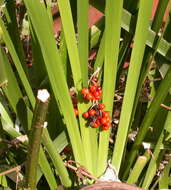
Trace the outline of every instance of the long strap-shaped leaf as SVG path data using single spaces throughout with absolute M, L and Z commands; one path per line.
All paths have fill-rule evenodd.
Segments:
M 0 111 L 2 126 L 3 130 L 7 132 L 8 134 L 14 138 L 15 138 L 20 135 L 22 134 L 18 132 L 17 132 L 14 127 L 14 124 L 11 118 L 10 117 L 8 112 L 10 111 L 6 109 L 8 108 L 5 108 L 4 104 L 3 103 L 3 97 L 1 93 L 0 94 Z
M 135 24 L 134 19 L 135 21 L 135 16 L 131 15 L 127 10 L 123 9 L 122 16 L 122 21 L 121 25 L 123 29 L 132 34 L 135 28 Z M 166 59 L 171 60 L 170 51 L 171 44 L 167 42 L 164 38 L 162 38 L 158 48 L 157 51 L 160 54 L 166 58 Z M 149 32 L 146 43 L 149 47 L 153 47 L 154 41 L 155 43 L 155 39 L 156 33 L 154 31 L 149 28 Z M 102 0 L 96 1 L 92 0 L 90 2 L 94 7 L 103 12 L 104 12 L 104 3 L 102 3 L 106 1 Z M 102 26 L 99 27 L 102 28 Z M 97 39 L 96 42 L 97 44 Z M 100 3 L 98 2 L 100 1 Z M 161 15 L 161 12 L 160 13 Z
M 15 48 L 16 51 L 21 63 L 24 70 L 27 75 L 28 73 L 28 69 L 24 59 L 25 58 L 24 51 L 23 47 L 22 42 L 20 39 L 20 32 L 18 26 L 16 14 L 16 11 L 17 7 L 15 5 L 16 2 L 13 0 L 6 0 L 5 5 L 6 5 L 4 9 L 4 14 L 6 18 L 7 22 L 5 23 L 11 39 Z
M 13 61 L 18 72 L 18 73 L 23 85 L 29 99 L 33 109 L 35 102 L 34 95 L 28 80 L 24 71 L 22 67 L 21 63 L 14 46 L 11 40 L 7 30 L 6 29 L 2 20 L 2 18 L 0 18 L 0 25 L 2 29 L 3 33 L 2 32 L 2 36 L 7 47 L 13 60 Z
M 124 98 L 122 108 L 119 126 L 118 128 L 115 146 L 114 150 L 112 163 L 117 169 L 119 171 L 123 154 L 126 141 L 126 139 L 128 131 L 130 119 L 134 101 L 139 75 L 145 47 L 146 39 L 147 39 L 149 23 L 149 19 L 151 14 L 152 0 L 147 1 L 145 0 L 141 0 L 140 3 L 137 25 L 135 35 L 134 46 L 131 58 L 127 81 L 126 86 Z
M 103 92 L 104 90 L 103 100 L 106 105 L 106 110 L 111 112 L 110 113 L 111 115 L 113 107 L 113 102 L 115 85 L 117 68 L 119 49 L 120 36 L 121 22 L 121 17 L 123 2 L 122 0 L 117 0 L 115 1 L 111 0 L 107 0 L 106 3 L 106 8 L 105 15 L 106 13 L 105 34 L 105 54 L 104 71 L 104 75 Z M 102 174 L 105 168 L 107 160 L 108 149 L 109 137 L 110 132 L 108 131 L 102 131 L 100 135 L 99 143 L 98 162 L 98 175 Z
M 87 63 L 88 53 L 88 19 L 86 15 L 88 14 L 88 4 L 87 0 L 84 3 L 79 0 L 78 5 L 82 7 L 78 7 L 78 23 L 80 27 L 78 30 L 79 37 L 78 38 L 78 48 L 77 45 L 76 36 L 74 31 L 74 27 L 72 18 L 70 4 L 69 5 L 69 0 L 58 0 L 58 4 L 60 12 L 62 23 L 63 28 L 66 42 L 69 56 L 75 87 L 76 87 L 78 91 L 80 91 L 82 82 L 83 80 L 83 85 L 86 86 L 89 84 L 87 83 L 88 77 L 88 67 Z M 92 143 L 97 144 L 95 141 L 98 139 L 90 137 L 94 136 L 94 132 L 92 132 L 90 128 L 86 127 L 86 123 L 84 119 L 82 117 L 82 113 L 86 111 L 89 107 L 83 103 L 78 103 L 79 114 L 79 118 L 81 134 L 84 150 L 86 151 L 85 158 L 86 162 L 85 163 L 86 168 L 91 172 L 92 172 L 92 161 L 95 156 L 96 155 L 91 155 L 97 151 L 92 149 L 96 148 L 96 146 L 91 147 Z M 83 13 L 85 13 L 84 18 L 81 18 L 82 15 L 83 17 Z M 79 101 L 81 98 L 79 95 L 78 97 Z M 92 138 L 93 140 L 95 142 L 92 142 Z M 84 6 L 84 10 L 82 10 L 83 8 Z
M 77 0 L 77 14 L 78 32 L 78 46 L 80 62 L 82 74 L 83 86 L 86 87 L 87 87 L 88 83 L 88 41 L 88 5 L 89 5 L 88 2 L 90 1 L 86 0 L 82 1 L 83 0 Z
M 129 167 L 130 168 L 135 159 L 138 152 L 138 148 L 139 148 L 148 130 L 148 129 L 152 123 L 160 107 L 160 104 L 163 102 L 167 95 L 170 87 L 171 87 L 171 67 L 170 67 L 165 77 L 162 81 L 159 87 L 153 100 L 150 105 L 150 106 L 147 111 L 142 122 L 141 126 L 135 141 L 132 148 L 129 156 L 127 160 L 127 167 Z
M 61 158 L 60 154 L 57 152 L 56 151 L 55 147 L 51 139 L 50 138 L 47 128 L 46 130 L 45 128 L 42 136 L 42 140 L 45 147 L 46 147 L 50 157 L 51 157 L 52 160 L 54 165 L 57 170 L 57 171 L 62 183 L 65 187 L 70 187 L 71 185 L 71 178 L 70 180 L 69 175 L 65 166 L 64 165 L 63 160 Z
M 57 188 L 57 183 L 55 178 L 51 167 L 47 159 L 42 147 L 40 147 L 39 158 L 39 163 L 41 170 L 45 177 L 48 183 L 51 190 L 53 190 Z
M 19 100 L 22 96 L 22 94 L 19 87 L 16 79 L 11 66 L 8 60 L 7 56 L 2 48 L 0 46 L 0 83 L 3 83 L 5 81 L 8 83 L 1 87 L 2 88 L 12 107 L 12 110 L 13 108 L 14 112 L 17 112 L 17 104 Z M 15 91 L 15 97 L 13 94 Z
M 82 81 L 81 74 L 81 70 L 79 56 L 77 44 L 76 39 L 73 22 L 72 19 L 71 8 L 68 0 L 58 0 L 58 4 L 61 18 L 62 22 L 62 25 L 64 30 L 65 38 L 68 50 L 69 58 L 70 59 L 72 72 L 75 86 L 78 91 L 82 90 L 81 89 Z
M 49 24 L 49 18 L 46 11 L 45 7 L 43 3 L 37 0 L 29 0 L 31 1 L 24 0 L 27 10 L 36 34 L 40 44 L 41 49 L 44 59 L 49 78 L 55 97 L 57 101 L 59 101 L 64 117 L 72 145 L 75 157 L 78 162 L 83 163 L 84 161 L 82 144 L 77 123 L 74 115 L 73 108 L 69 94 L 67 85 L 63 69 L 56 45 L 52 30 Z M 80 81 L 80 77 L 79 75 L 76 81 Z

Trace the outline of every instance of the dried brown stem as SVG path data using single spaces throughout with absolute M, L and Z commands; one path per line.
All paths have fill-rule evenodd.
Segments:
M 70 161 L 64 163 L 65 166 L 75 171 L 77 175 L 77 172 L 79 172 L 82 176 L 89 177 L 87 178 L 92 179 L 96 181 L 98 179 L 96 177 L 92 176 L 89 172 L 85 170 L 85 168 L 78 163 L 75 162 L 70 160 Z M 74 163 L 73 162 L 77 164 L 78 165 L 80 165 L 80 167 L 76 167 L 70 164 L 70 163 Z
M 15 173 L 19 172 L 24 165 L 26 163 L 24 163 L 22 164 L 10 169 L 0 173 L 0 176 L 2 176 L 6 175 L 10 173 L 17 172 Z
M 170 111 L 171 111 L 171 107 L 167 106 L 164 104 L 160 104 L 161 107 L 166 109 Z

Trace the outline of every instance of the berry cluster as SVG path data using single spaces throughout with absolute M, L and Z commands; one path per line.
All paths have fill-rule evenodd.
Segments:
M 107 130 L 110 128 L 111 124 L 110 117 L 108 112 L 104 111 L 105 105 L 98 102 L 101 100 L 102 96 L 102 90 L 99 84 L 98 85 L 98 81 L 97 77 L 93 77 L 90 81 L 89 88 L 84 88 L 81 90 L 81 94 L 82 94 L 84 99 L 93 102 L 93 106 L 90 107 L 87 112 L 83 113 L 82 117 L 83 116 L 87 121 L 88 119 L 88 125 L 89 125 L 93 128 L 97 128 L 101 127 L 102 130 Z
M 84 97 L 85 100 L 94 101 L 92 100 L 96 101 L 97 99 L 97 101 L 101 99 L 102 94 L 102 90 L 100 86 L 92 85 L 89 89 L 87 88 L 83 88 L 81 92 L 81 93 Z
M 89 88 L 84 88 L 81 90 L 81 94 L 82 94 L 85 100 L 92 101 L 99 101 L 101 99 L 102 95 L 102 91 L 101 87 L 97 84 L 96 79 L 97 78 L 93 78 Z
M 101 103 L 102 104 L 97 104 L 90 108 L 87 112 L 83 113 L 83 117 L 88 120 L 88 124 L 93 128 L 99 128 L 101 126 L 102 131 L 103 130 L 107 130 L 109 129 L 111 124 L 110 119 L 109 113 L 105 111 L 104 112 L 105 105 Z

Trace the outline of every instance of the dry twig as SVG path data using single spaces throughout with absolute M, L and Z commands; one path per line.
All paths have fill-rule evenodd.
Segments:
M 25 164 L 25 161 L 24 163 L 15 167 L 0 173 L 0 176 L 3 176 L 8 174 L 14 172 L 18 173 Z
M 166 109 L 170 111 L 171 111 L 171 107 L 167 106 L 164 104 L 160 104 L 161 107 Z
M 88 179 L 92 179 L 96 181 L 97 179 L 97 178 L 93 176 L 87 171 L 85 167 L 80 165 L 79 163 L 72 160 L 70 160 L 66 162 L 65 161 L 64 165 L 69 168 L 75 171 L 77 176 L 80 178 L 83 178 L 84 176 L 90 178 Z M 76 167 L 70 164 L 71 163 L 73 163 L 79 165 L 79 167 Z

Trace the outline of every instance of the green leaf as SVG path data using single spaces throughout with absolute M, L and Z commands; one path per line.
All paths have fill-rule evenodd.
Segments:
M 131 34 L 134 34 L 135 28 L 135 26 L 136 16 L 133 15 L 126 10 L 124 9 L 123 8 L 122 17 L 121 27 L 125 30 Z M 162 38 L 160 42 L 158 47 L 157 52 L 163 56 L 168 60 L 171 61 L 171 57 L 169 51 L 170 53 L 171 44 L 163 38 Z M 149 27 L 149 31 L 146 43 L 147 46 L 152 47 L 155 41 L 156 33 L 152 30 Z M 92 0 L 90 3 L 99 10 L 103 12 L 104 12 L 104 0 L 101 0 L 100 3 Z M 100 26 L 99 30 L 101 28 Z M 169 35 L 169 32 L 168 33 Z
M 9 51 L 16 68 L 19 76 L 22 82 L 24 88 L 27 94 L 31 104 L 32 108 L 34 107 L 35 101 L 33 92 L 30 86 L 29 82 L 25 73 L 22 67 L 22 65 L 16 51 L 12 41 L 11 40 L 9 35 L 6 29 L 2 20 L 2 18 L 0 18 L 0 25 L 2 29 L 3 33 L 2 34 L 4 41 Z
M 6 176 L 4 175 L 5 176 L 0 176 L 0 185 L 5 188 L 9 187 L 8 186 Z
M 1 93 L 0 91 L 0 113 L 1 117 L 2 127 L 6 133 L 7 133 L 14 138 L 15 138 L 20 135 L 22 135 L 14 128 L 14 124 L 13 122 L 10 115 L 8 114 L 10 113 L 7 107 L 8 106 L 5 106 L 3 98 L 4 98 Z
M 39 158 L 39 163 L 41 170 L 43 173 L 49 185 L 51 190 L 53 190 L 57 188 L 57 183 L 52 169 L 46 157 L 42 147 L 40 147 Z
M 110 115 L 112 115 L 113 107 L 113 103 L 115 86 L 117 69 L 118 57 L 119 51 L 120 37 L 121 23 L 121 19 L 123 2 L 122 0 L 112 1 L 114 0 L 109 0 L 107 1 L 106 2 L 106 8 L 105 12 L 106 16 L 105 25 L 105 43 L 104 68 L 104 72 L 103 93 L 103 102 L 106 106 L 106 110 L 110 112 Z M 98 162 L 98 175 L 100 175 L 104 172 L 107 162 L 108 147 L 110 131 L 102 131 L 100 134 L 99 141 Z
M 7 28 L 7 30 L 14 46 L 21 63 L 24 70 L 26 74 L 28 74 L 28 70 L 25 61 L 25 57 L 22 43 L 20 39 L 20 32 L 18 26 L 16 12 L 17 12 L 15 4 L 15 0 L 5 0 L 5 5 L 4 12 L 6 19 L 7 22 L 5 23 Z
M 143 189 L 149 189 L 150 183 L 151 185 L 152 180 L 156 173 L 158 165 L 160 161 L 158 161 L 158 159 L 160 151 L 160 147 L 163 141 L 164 135 L 164 133 L 162 132 L 157 142 L 155 149 L 153 153 L 153 157 L 151 159 L 147 170 L 146 173 L 142 186 Z
M 78 39 L 78 46 L 80 62 L 82 75 L 83 85 L 83 87 L 87 87 L 88 85 L 88 40 L 88 9 L 89 1 L 87 0 L 81 1 L 83 0 L 77 0 L 77 15 Z
M 128 166 L 130 167 L 134 161 L 136 156 L 138 152 L 138 150 L 143 140 L 144 139 L 149 127 L 150 127 L 152 123 L 154 118 L 158 111 L 160 107 L 160 105 L 164 100 L 166 97 L 168 92 L 171 85 L 171 67 L 170 67 L 165 77 L 161 82 L 158 89 L 157 90 L 156 94 L 147 111 L 141 124 L 140 129 L 137 136 L 132 148 L 129 156 L 127 160 L 127 168 Z
M 86 84 L 88 79 L 88 60 L 87 62 L 88 54 L 88 2 L 81 3 L 81 1 L 78 2 L 80 7 L 80 3 L 81 5 L 82 3 L 85 10 L 79 9 L 78 12 L 79 16 L 78 21 L 79 26 L 82 26 L 78 30 L 78 47 L 77 47 L 76 35 L 75 34 L 73 22 L 71 13 L 71 9 L 70 4 L 68 0 L 59 0 L 58 3 L 60 13 L 66 42 L 71 68 L 75 86 L 77 90 L 78 94 L 78 102 L 82 102 L 82 97 L 80 97 L 80 93 L 82 86 L 82 81 L 84 86 L 86 86 L 89 84 Z M 92 172 L 92 167 L 93 153 L 94 153 L 91 146 L 91 134 L 90 129 L 86 127 L 86 123 L 84 119 L 82 117 L 82 113 L 86 110 L 88 109 L 88 105 L 83 104 L 85 103 L 78 103 L 79 115 L 79 119 L 81 134 L 82 139 L 83 149 L 85 153 L 85 165 L 87 169 L 91 172 Z M 84 18 L 81 18 L 81 15 L 83 15 L 82 10 L 84 13 Z M 83 34 L 83 30 L 85 30 L 84 32 Z M 89 149 L 89 151 L 85 151 Z M 79 52 L 78 49 L 79 46 Z M 96 141 L 96 139 L 93 140 Z
M 117 133 L 116 141 L 114 149 L 112 162 L 113 164 L 117 169 L 119 171 L 125 147 L 126 140 L 132 111 L 134 102 L 135 95 L 139 77 L 141 66 L 142 61 L 144 53 L 146 40 L 148 35 L 149 20 L 151 15 L 152 1 L 152 0 L 147 1 L 143 0 L 140 1 L 140 6 L 139 10 L 137 23 L 135 35 L 133 51 L 132 51 L 129 70 L 127 79 L 126 86 L 122 108 L 119 125 Z
M 17 110 L 17 105 L 19 100 L 22 96 L 22 94 L 18 85 L 16 78 L 9 62 L 7 56 L 2 48 L 0 48 L 0 83 L 2 83 L 6 81 L 6 84 L 2 86 L 2 88 L 5 94 L 9 101 L 11 106 L 15 113 Z M 15 95 L 14 97 L 14 93 L 15 91 Z
M 72 103 L 68 92 L 68 89 L 64 72 L 59 54 L 57 49 L 55 40 L 54 38 L 52 29 L 49 24 L 49 18 L 46 11 L 44 4 L 37 0 L 32 0 L 28 1 L 24 0 L 27 10 L 33 26 L 35 30 L 36 35 L 39 42 L 46 67 L 51 85 L 57 102 L 59 101 L 60 106 L 66 123 L 68 133 L 69 133 L 70 138 L 74 153 L 75 158 L 78 162 L 82 163 L 84 159 L 82 149 L 83 151 L 79 130 L 76 119 L 74 115 Z M 80 77 L 78 77 L 76 81 L 79 81 L 78 87 L 80 84 Z M 40 23 L 40 18 L 42 18 L 42 20 Z
M 82 77 L 80 62 L 79 55 L 78 51 L 76 38 L 74 28 L 72 17 L 70 4 L 68 0 L 58 0 L 58 4 L 61 18 L 63 28 L 65 36 L 66 43 L 67 45 L 68 53 L 70 61 L 71 67 L 72 72 L 75 86 L 78 91 L 80 91 L 82 86 Z M 67 32 L 68 31 L 70 32 Z
M 47 129 L 44 129 L 42 137 L 42 141 L 47 150 L 47 151 L 49 154 L 51 158 L 54 165 L 58 172 L 58 174 L 60 177 L 62 184 L 66 187 L 70 187 L 71 185 L 71 181 L 69 177 L 68 171 L 67 171 L 66 167 L 65 167 L 61 157 L 59 154 L 59 153 L 56 152 L 55 147 L 49 136 L 48 131 Z

